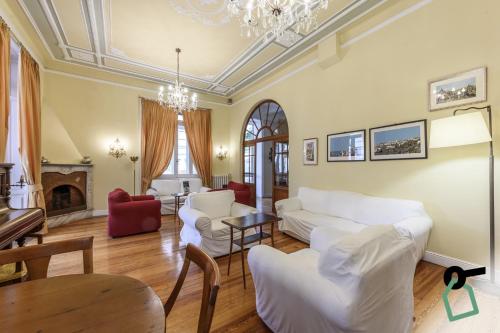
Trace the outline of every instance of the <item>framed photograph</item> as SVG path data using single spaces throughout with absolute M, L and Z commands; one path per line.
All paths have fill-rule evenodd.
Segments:
M 427 131 L 426 120 L 420 120 L 418 121 L 410 122 L 380 127 L 370 129 L 370 160 L 374 161 L 385 160 L 420 159 L 427 159 Z
M 429 105 L 430 111 L 432 111 L 459 106 L 467 104 L 482 102 L 487 100 L 487 72 L 486 67 L 476 69 L 462 73 L 453 75 L 448 77 L 433 81 L 429 83 Z
M 331 134 L 327 136 L 327 162 L 353 162 L 364 161 L 366 160 L 365 143 L 365 137 L 366 129 L 355 131 Z
M 303 164 L 306 165 L 317 165 L 318 163 L 318 138 L 311 138 L 307 139 L 304 139 L 303 148 Z

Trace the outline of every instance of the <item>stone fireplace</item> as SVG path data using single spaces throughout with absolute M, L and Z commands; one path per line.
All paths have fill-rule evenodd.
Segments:
M 86 218 L 92 216 L 92 165 L 78 164 L 42 164 L 42 182 L 43 188 L 49 227 L 52 227 L 67 223 L 71 221 Z

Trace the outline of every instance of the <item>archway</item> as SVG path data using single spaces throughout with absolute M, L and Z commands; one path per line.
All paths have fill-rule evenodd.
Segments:
M 280 105 L 274 101 L 270 100 L 265 100 L 252 109 L 244 123 L 242 139 L 242 176 L 243 182 L 252 188 L 252 196 L 254 205 L 257 205 L 257 201 L 261 198 L 271 197 L 272 210 L 274 211 L 274 202 L 288 197 L 288 186 L 289 182 L 288 167 L 289 151 L 288 147 L 289 137 L 287 120 L 284 112 Z

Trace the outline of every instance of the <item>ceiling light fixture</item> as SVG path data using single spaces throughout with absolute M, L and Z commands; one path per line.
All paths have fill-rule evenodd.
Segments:
M 176 48 L 175 50 L 177 54 L 177 74 L 176 81 L 174 86 L 168 85 L 168 90 L 165 95 L 164 87 L 161 86 L 158 93 L 158 101 L 160 104 L 168 107 L 180 114 L 184 111 L 189 111 L 196 110 L 198 102 L 198 98 L 196 93 L 193 93 L 190 97 L 188 94 L 189 90 L 180 82 L 179 65 L 179 57 L 181 50 L 180 48 Z
M 295 24 L 295 33 L 308 32 L 312 29 L 316 29 L 317 25 L 317 12 L 321 9 L 327 9 L 329 0 L 229 0 L 227 8 L 231 16 L 242 17 L 241 28 L 245 30 L 248 37 L 264 35 L 267 42 L 274 36 L 280 41 L 286 38 L 285 32 Z

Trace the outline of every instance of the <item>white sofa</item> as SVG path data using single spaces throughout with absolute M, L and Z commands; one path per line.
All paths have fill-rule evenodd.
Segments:
M 233 191 L 229 190 L 211 192 L 190 194 L 186 200 L 185 205 L 179 210 L 179 216 L 184 223 L 180 234 L 182 243 L 191 243 L 199 247 L 211 256 L 218 257 L 229 253 L 230 237 L 230 227 L 222 223 L 222 219 L 230 217 L 239 217 L 258 212 L 255 208 L 235 202 L 235 196 Z M 236 229 L 232 232 L 235 240 L 240 238 L 241 233 Z M 255 229 L 250 229 L 245 232 L 245 236 L 247 236 L 255 234 Z M 233 251 L 239 251 L 239 247 L 233 244 Z M 252 247 L 252 243 L 245 247 Z
M 367 196 L 359 193 L 340 191 L 329 191 L 300 187 L 297 197 L 277 201 L 275 205 L 278 216 L 283 219 L 278 223 L 279 230 L 303 241 L 309 243 L 311 232 L 315 227 L 322 226 L 332 227 L 328 233 L 332 234 L 344 232 L 351 233 L 356 233 L 371 225 L 392 224 L 402 234 L 416 241 L 419 261 L 424 254 L 432 223 L 431 219 L 425 211 L 422 203 L 415 201 Z
M 174 203 L 175 199 L 172 193 L 177 193 L 184 192 L 183 183 L 185 181 L 189 181 L 190 192 L 205 192 L 211 189 L 210 188 L 202 186 L 202 182 L 200 178 L 181 178 L 177 179 L 157 179 L 153 180 L 150 187 L 147 191 L 146 194 L 155 196 L 155 199 L 161 201 L 161 214 L 163 215 L 174 214 Z M 179 199 L 184 203 L 185 197 Z
M 340 232 L 331 232 L 331 227 L 316 227 L 311 236 L 311 248 L 287 254 L 266 245 L 258 245 L 249 250 L 248 261 L 256 291 L 256 306 L 258 314 L 274 333 L 301 333 L 306 332 L 323 333 L 410 333 L 412 328 L 413 308 L 413 281 L 417 249 L 415 241 L 400 235 L 392 225 L 368 226 L 358 233 Z M 335 236 L 331 238 L 324 235 Z

